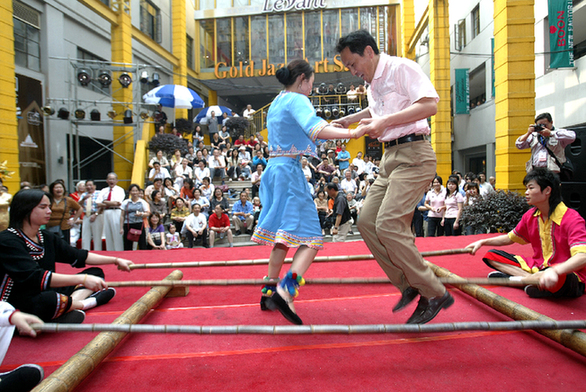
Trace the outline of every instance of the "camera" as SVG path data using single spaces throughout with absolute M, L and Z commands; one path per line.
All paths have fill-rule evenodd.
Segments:
M 535 124 L 534 127 L 535 132 L 542 132 L 545 128 L 546 130 L 546 126 L 542 124 Z

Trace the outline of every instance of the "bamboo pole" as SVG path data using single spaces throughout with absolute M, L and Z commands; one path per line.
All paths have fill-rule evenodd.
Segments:
M 222 266 L 234 266 L 257 265 L 263 265 L 268 264 L 269 259 L 252 259 L 248 260 L 214 261 L 173 262 L 165 263 L 131 264 L 130 269 L 172 268 L 188 268 L 199 267 Z M 328 256 L 316 257 L 313 262 L 326 262 L 349 261 L 371 260 L 375 257 L 371 254 L 368 255 L 355 255 L 333 256 Z M 471 249 L 463 248 L 465 249 L 453 249 L 434 251 L 421 252 L 422 257 L 428 257 L 470 253 Z M 284 263 L 292 263 L 293 258 L 286 258 Z
M 436 333 L 464 331 L 500 331 L 541 330 L 555 330 L 571 328 L 576 329 L 586 329 L 586 320 L 546 321 L 534 321 L 482 322 L 470 322 L 423 324 L 383 324 L 361 325 L 310 325 L 294 326 L 290 325 L 282 326 L 248 325 L 216 326 L 183 325 L 107 324 L 36 324 L 32 326 L 35 330 L 49 333 L 68 332 L 94 332 L 103 331 L 129 333 L 171 333 L 209 335 L 222 334 L 267 334 L 272 335 L 295 334 L 372 334 L 395 333 Z
M 177 287 L 196 286 L 219 286 L 242 285 L 266 285 L 267 281 L 260 279 L 209 279 L 207 280 L 173 280 L 151 281 L 120 281 L 108 282 L 108 287 L 140 287 L 163 286 Z M 458 285 L 469 284 L 520 287 L 532 284 L 537 284 L 537 280 L 526 278 L 517 280 L 513 280 L 506 278 L 470 278 L 464 279 L 444 278 L 440 278 L 440 281 L 445 284 Z M 305 280 L 305 284 L 390 284 L 389 278 L 383 277 L 366 277 L 364 278 L 310 278 Z M 269 283 L 274 284 L 278 283 L 279 279 L 274 279 Z
M 84 348 L 74 355 L 63 365 L 44 380 L 32 391 L 34 392 L 62 392 L 71 391 L 85 379 L 105 358 L 120 343 L 127 333 L 123 332 L 102 332 L 91 341 Z M 170 287 L 157 287 L 150 290 L 112 323 L 112 325 L 121 325 L 136 324 L 146 316 L 152 308 L 156 306 L 170 290 Z M 183 276 L 182 272 L 177 270 L 172 272 L 166 279 L 177 280 Z
M 460 290 L 507 316 L 515 320 L 556 321 L 515 302 L 494 293 L 477 285 L 464 283 L 464 279 L 444 268 L 440 267 L 428 262 L 430 267 L 439 278 L 447 278 L 458 279 L 463 283 L 455 286 Z M 580 331 L 568 329 L 558 330 L 551 330 L 537 329 L 536 331 L 541 334 L 586 357 L 586 334 Z

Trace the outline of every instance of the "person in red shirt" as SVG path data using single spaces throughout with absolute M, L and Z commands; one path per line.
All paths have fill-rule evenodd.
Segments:
M 219 203 L 214 210 L 214 214 L 210 215 L 209 220 L 209 238 L 210 248 L 213 248 L 216 235 L 221 239 L 227 236 L 230 246 L 233 247 L 233 236 L 230 227 L 230 220 L 227 214 L 223 212 L 222 206 Z
M 238 147 L 243 146 L 247 147 L 250 144 L 244 139 L 244 135 L 242 134 L 240 134 L 238 138 L 234 142 L 234 147 Z

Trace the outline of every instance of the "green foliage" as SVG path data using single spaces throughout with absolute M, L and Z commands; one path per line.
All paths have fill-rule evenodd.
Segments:
M 477 228 L 482 227 L 487 228 L 490 233 L 505 233 L 515 228 L 524 213 L 528 211 L 530 207 L 523 196 L 515 192 L 499 190 L 495 193 L 491 193 L 484 199 L 477 201 L 473 205 L 464 207 L 462 214 L 462 225 Z
M 233 139 L 237 138 L 242 134 L 244 135 L 249 126 L 249 122 L 246 118 L 240 117 L 230 117 L 226 122 L 226 126 L 228 131 Z
M 160 134 L 152 138 L 148 146 L 149 150 L 155 153 L 159 150 L 161 150 L 168 155 L 172 155 L 176 149 L 180 149 L 182 156 L 185 156 L 188 152 L 188 142 L 186 139 L 180 138 L 172 134 Z

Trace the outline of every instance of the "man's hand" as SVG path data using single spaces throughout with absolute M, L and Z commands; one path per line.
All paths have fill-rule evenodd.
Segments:
M 550 289 L 556 286 L 559 280 L 559 276 L 553 267 L 539 272 L 538 278 L 539 286 L 542 289 Z
M 11 315 L 10 320 L 11 324 L 15 325 L 20 335 L 28 335 L 32 337 L 36 337 L 37 335 L 36 331 L 30 327 L 31 324 L 43 324 L 43 321 L 41 319 L 34 315 L 22 312 L 17 310 Z
M 465 247 L 467 249 L 472 249 L 471 254 L 472 255 L 474 255 L 484 244 L 483 240 L 479 240 L 470 244 Z
M 364 134 L 368 134 L 372 138 L 376 138 L 380 137 L 388 126 L 385 122 L 385 119 L 382 117 L 378 117 L 374 118 L 370 117 L 371 118 L 365 118 L 360 120 L 358 129 Z

